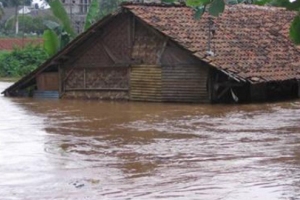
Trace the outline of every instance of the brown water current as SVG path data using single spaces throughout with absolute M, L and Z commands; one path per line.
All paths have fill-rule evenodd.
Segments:
M 300 101 L 290 101 L 278 103 L 239 105 L 163 104 L 158 103 L 108 102 L 73 100 L 48 100 L 21 98 L 7 98 L 0 96 L 0 200 L 61 200 L 136 199 L 147 200 L 151 199 L 250 200 L 254 199 L 271 200 L 287 199 L 291 200 L 300 199 Z M 0 82 L 0 91 L 12 83 Z

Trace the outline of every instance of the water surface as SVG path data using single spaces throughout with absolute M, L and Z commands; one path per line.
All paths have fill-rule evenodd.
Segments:
M 140 199 L 179 199 L 190 200 L 194 199 L 217 200 L 250 200 L 254 199 L 273 200 L 291 200 L 300 199 L 300 101 L 290 101 L 279 103 L 236 105 L 165 104 L 155 103 L 111 102 L 60 100 L 45 100 L 21 98 L 7 98 L 0 96 L 0 200 L 49 200 L 57 200 Z M 1 91 L 11 83 L 0 82 Z

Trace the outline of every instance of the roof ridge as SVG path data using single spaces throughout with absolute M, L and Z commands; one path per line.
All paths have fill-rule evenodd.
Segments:
M 129 1 L 125 1 L 120 4 L 122 8 L 122 6 L 134 5 L 139 6 L 147 6 L 152 7 L 150 6 L 161 7 L 188 7 L 185 2 L 166 3 L 160 2 L 162 3 L 152 2 L 145 3 L 141 2 Z M 259 9 L 269 11 L 279 11 L 277 10 L 287 11 L 287 9 L 282 7 L 278 7 L 267 5 L 260 5 L 243 3 L 239 3 L 237 4 L 226 4 L 226 7 L 230 9 L 239 8 L 246 8 Z
M 254 4 L 238 3 L 240 4 L 226 5 L 226 7 L 230 8 L 234 8 L 238 7 L 243 8 L 248 8 L 257 9 L 269 11 L 276 11 L 280 10 L 287 11 L 287 9 L 283 7 L 279 7 L 267 5 L 258 5 Z
M 127 1 L 126 3 L 126 1 L 119 4 L 122 6 L 135 5 L 144 6 L 148 6 L 165 7 L 187 7 L 185 3 L 185 2 L 169 3 L 159 3 L 153 2 L 145 3 L 139 2 Z

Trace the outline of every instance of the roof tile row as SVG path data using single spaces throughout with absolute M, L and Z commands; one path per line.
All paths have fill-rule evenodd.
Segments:
M 227 6 L 224 12 L 220 17 L 211 19 L 213 23 L 212 27 L 215 33 L 211 33 L 212 38 L 210 46 L 213 48 L 209 49 L 214 52 L 214 56 L 207 56 L 208 46 L 209 24 L 211 16 L 204 14 L 200 20 L 194 20 L 194 12 L 191 8 L 179 6 L 173 7 L 156 6 L 138 5 L 123 5 L 138 17 L 162 33 L 170 37 L 180 45 L 194 53 L 196 57 L 208 62 L 213 66 L 219 69 L 234 75 L 234 76 L 243 80 L 245 79 L 253 83 L 258 82 L 262 82 L 283 80 L 299 78 L 300 70 L 300 53 L 296 46 L 291 42 L 288 36 L 290 23 L 296 14 L 295 12 L 287 11 L 281 8 L 255 6 L 253 5 L 241 5 Z

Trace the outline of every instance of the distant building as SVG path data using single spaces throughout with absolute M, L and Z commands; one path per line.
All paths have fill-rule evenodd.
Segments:
M 31 5 L 32 8 L 37 9 L 50 9 L 50 7 L 48 3 L 44 0 L 32 0 Z
M 61 0 L 67 12 L 70 16 L 70 18 L 77 33 L 81 33 L 83 31 L 83 27 L 85 22 L 86 15 L 87 13 L 92 0 Z M 150 3 L 161 3 L 161 0 L 124 0 L 127 1 L 133 2 Z M 38 1 L 40 1 L 39 0 L 35 0 Z M 100 0 L 99 0 L 100 2 L 102 1 Z M 106 0 L 108 1 L 110 0 Z
M 92 0 L 61 0 L 64 5 L 65 5 L 66 12 L 72 15 L 73 14 L 83 14 L 83 15 L 87 13 L 89 5 L 90 5 L 91 1 Z

